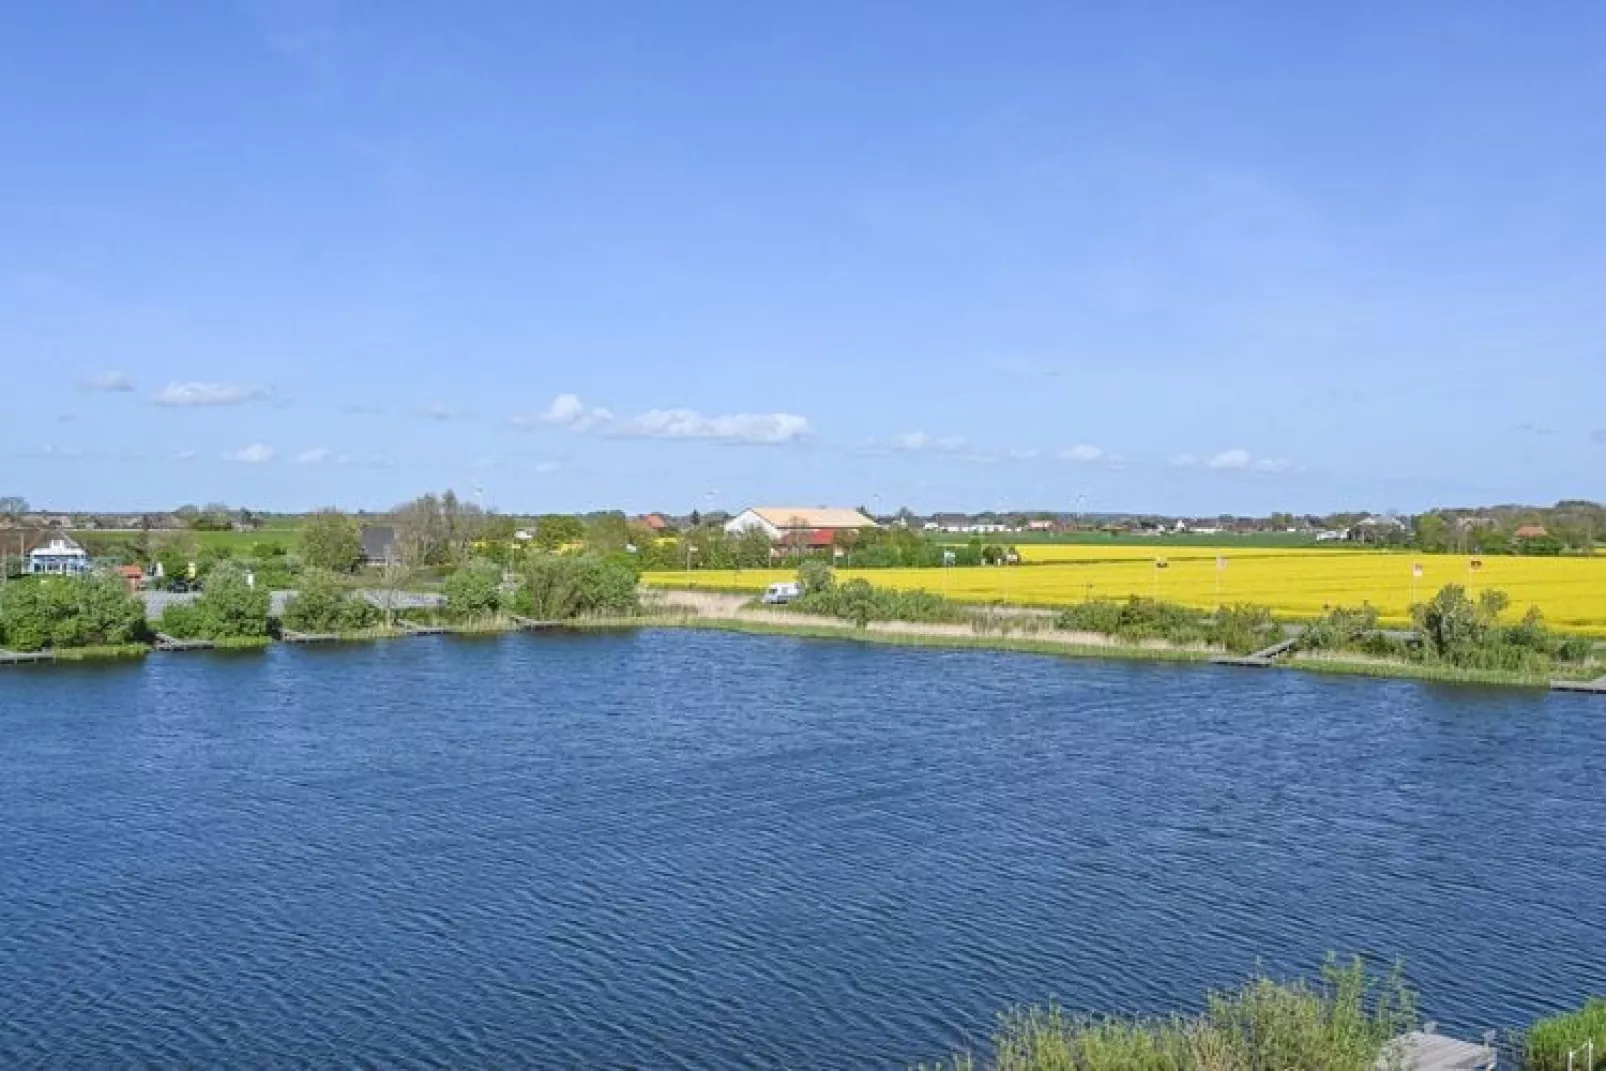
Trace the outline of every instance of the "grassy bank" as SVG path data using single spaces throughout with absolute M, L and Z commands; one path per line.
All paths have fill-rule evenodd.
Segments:
M 1206 651 L 1112 644 L 1081 644 L 987 633 L 965 634 L 905 632 L 874 628 L 860 629 L 850 624 L 832 625 L 813 623 L 789 624 L 724 617 L 661 616 L 587 624 L 583 627 L 699 628 L 759 635 L 780 635 L 804 638 L 842 640 L 900 647 L 992 650 L 1086 658 L 1109 658 L 1145 661 L 1199 663 L 1208 661 L 1212 654 Z
M 56 649 L 54 655 L 56 661 L 83 662 L 130 660 L 145 657 L 151 650 L 150 645 L 139 643 L 106 645 Z
M 1280 667 L 1322 673 L 1388 679 L 1402 679 L 1432 682 L 1549 689 L 1550 677 L 1495 670 L 1469 669 L 1439 664 L 1430 664 L 1391 660 L 1346 659 L 1339 657 L 1296 656 Z

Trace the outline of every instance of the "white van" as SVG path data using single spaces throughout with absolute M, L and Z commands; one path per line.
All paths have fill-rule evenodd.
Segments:
M 773 583 L 767 587 L 762 597 L 762 603 L 777 605 L 789 603 L 801 597 L 802 593 L 800 585 L 794 582 Z

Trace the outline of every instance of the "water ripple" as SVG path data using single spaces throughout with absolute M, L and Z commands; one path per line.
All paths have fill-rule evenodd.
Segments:
M 275 650 L 260 658 L 169 657 L 107 670 L 9 674 L 0 685 L 0 1065 L 18 1066 L 895 1066 L 983 1041 L 1001 1007 L 1051 997 L 1078 1009 L 1155 1010 L 1184 1007 L 1255 966 L 1307 970 L 1331 947 L 1405 959 L 1433 1017 L 1463 1031 L 1513 1024 L 1606 987 L 1606 813 L 1598 764 L 1606 733 L 1597 700 L 1364 681 L 674 632 L 458 642 L 448 638 L 327 651 Z

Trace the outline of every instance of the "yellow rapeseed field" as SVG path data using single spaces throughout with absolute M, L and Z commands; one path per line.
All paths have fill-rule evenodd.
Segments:
M 1334 551 L 1287 548 L 1172 548 L 1069 546 L 1021 547 L 1026 564 L 1010 567 L 841 570 L 840 580 L 861 576 L 879 586 L 926 589 L 960 600 L 1051 607 L 1098 598 L 1122 598 L 1135 595 L 1206 608 L 1222 603 L 1255 603 L 1289 618 L 1312 618 L 1332 607 L 1372 604 L 1389 623 L 1406 624 L 1412 603 L 1429 597 L 1445 584 L 1463 584 L 1475 594 L 1493 587 L 1510 595 L 1513 615 L 1537 604 L 1553 627 L 1606 636 L 1606 561 L 1597 558 L 1469 557 L 1350 550 Z M 729 570 L 647 574 L 648 584 L 759 591 L 769 583 L 795 578 L 793 570 Z M 1155 567 L 1157 557 L 1168 562 L 1164 569 Z M 1412 576 L 1418 563 L 1423 576 Z

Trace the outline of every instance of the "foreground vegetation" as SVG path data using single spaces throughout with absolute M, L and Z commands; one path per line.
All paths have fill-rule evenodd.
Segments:
M 1005 1014 L 993 1039 L 991 1058 L 980 1062 L 971 1054 L 959 1054 L 940 1066 L 954 1071 L 971 1071 L 981 1065 L 1003 1071 L 1248 1071 L 1259 1068 L 1281 1071 L 1373 1071 L 1378 1067 L 1403 1067 L 1400 1052 L 1390 1043 L 1417 1025 L 1416 997 L 1404 984 L 1399 969 L 1381 978 L 1370 975 L 1358 958 L 1345 965 L 1329 959 L 1318 983 L 1281 982 L 1259 975 L 1236 990 L 1210 994 L 1204 1012 L 1191 1016 L 1147 1017 L 1099 1017 L 1070 1014 L 1056 1007 L 1018 1009 Z
M 1587 1065 L 1569 1060 L 1569 1054 L 1590 1052 L 1595 1066 L 1606 1066 L 1606 999 L 1596 998 L 1590 1000 L 1579 1010 L 1541 1019 L 1528 1031 L 1524 1046 L 1526 1065 L 1532 1071 L 1572 1071 L 1575 1066 L 1582 1068 Z

